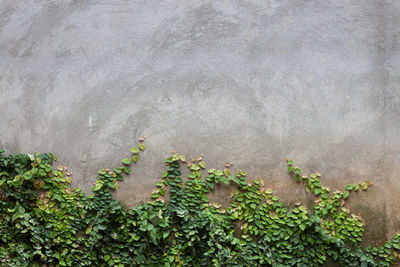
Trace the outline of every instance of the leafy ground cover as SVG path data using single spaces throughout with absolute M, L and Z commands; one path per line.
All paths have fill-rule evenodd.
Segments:
M 166 169 L 151 196 L 152 201 L 125 210 L 118 201 L 112 198 L 112 190 L 118 189 L 119 184 L 139 160 L 139 154 L 147 148 L 141 137 L 139 145 L 131 150 L 132 157 L 123 159 L 120 166 L 99 171 L 92 195 L 87 196 L 77 188 L 70 187 L 71 173 L 64 166 L 52 167 L 57 158 L 50 153 L 30 155 L 24 154 L 7 156 L 0 149 L 0 186 L 2 190 L 0 196 L 0 266 L 218 266 L 320 266 L 329 258 L 344 266 L 389 266 L 398 260 L 400 233 L 382 246 L 360 247 L 366 222 L 343 205 L 353 191 L 366 191 L 370 185 L 366 182 L 346 186 L 345 190 L 332 192 L 321 184 L 320 174 L 303 175 L 300 169 L 294 166 L 293 161 L 288 160 L 288 170 L 297 182 L 303 182 L 308 193 L 318 198 L 311 210 L 300 204 L 293 208 L 287 208 L 262 180 L 249 181 L 244 170 L 231 174 L 230 163 L 226 163 L 224 169 L 207 169 L 202 156 L 191 161 L 176 153 L 166 159 Z M 217 203 L 212 203 L 208 197 L 209 192 L 217 189 L 220 183 L 231 184 L 234 188 L 230 195 L 231 201 L 229 207 L 223 207 Z M 190 169 L 188 177 L 182 178 L 181 166 Z

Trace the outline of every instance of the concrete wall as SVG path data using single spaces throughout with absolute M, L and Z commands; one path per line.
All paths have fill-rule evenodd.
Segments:
M 163 160 L 174 149 L 189 156 L 204 153 L 209 167 L 222 167 L 225 161 L 233 161 L 236 169 L 245 169 L 253 177 L 263 177 L 287 202 L 307 199 L 303 187 L 294 183 L 286 174 L 285 157 L 290 157 L 308 171 L 318 170 L 324 174 L 323 182 L 334 188 L 343 188 L 345 184 L 368 179 L 376 186 L 352 199 L 353 209 L 365 217 L 371 226 L 368 230 L 369 238 L 379 240 L 400 230 L 400 87 L 400 0 L 263 0 L 243 1 L 169 0 L 165 1 L 101 0 L 35 0 L 26 1 L 0 0 L 0 145 L 10 153 L 44 152 L 51 151 L 59 157 L 60 163 L 68 165 L 73 172 L 74 183 L 89 191 L 99 168 L 114 166 L 124 157 L 140 135 L 148 135 L 148 149 L 134 173 L 122 185 L 115 196 L 130 205 L 147 199 L 163 168 Z M 220 193 L 214 197 L 222 200 L 226 195 Z

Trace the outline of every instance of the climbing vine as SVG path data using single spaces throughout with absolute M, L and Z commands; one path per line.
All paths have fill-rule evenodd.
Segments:
M 288 160 L 288 170 L 297 182 L 304 182 L 305 190 L 316 197 L 315 204 L 311 210 L 299 203 L 293 208 L 287 208 L 262 180 L 248 180 L 244 171 L 232 173 L 228 162 L 223 169 L 207 169 L 202 156 L 196 159 L 187 160 L 184 156 L 176 153 L 166 159 L 166 169 L 151 196 L 152 201 L 125 210 L 118 201 L 112 198 L 112 191 L 117 189 L 124 176 L 131 173 L 131 168 L 138 162 L 140 153 L 146 149 L 143 138 L 139 138 L 139 145 L 131 150 L 132 156 L 124 159 L 119 167 L 100 170 L 91 196 L 87 196 L 77 188 L 71 187 L 71 173 L 64 166 L 52 167 L 56 157 L 50 153 L 30 155 L 4 155 L 4 151 L 0 150 L 0 260 L 1 266 L 131 266 L 320 266 L 330 258 L 343 266 L 389 266 L 398 260 L 400 233 L 382 246 L 360 246 L 366 223 L 362 218 L 353 214 L 344 205 L 352 192 L 368 190 L 368 182 L 345 186 L 345 190 L 332 192 L 321 184 L 320 176 L 317 172 L 306 176 L 294 164 L 292 160 Z M 234 188 L 230 194 L 230 205 L 225 207 L 209 200 L 208 193 L 218 188 L 222 182 Z M 189 171 L 188 177 L 182 178 L 181 166 L 187 167 Z

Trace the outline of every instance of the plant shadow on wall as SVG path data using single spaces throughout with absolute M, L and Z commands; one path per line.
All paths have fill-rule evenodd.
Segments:
M 2 189 L 0 211 L 0 266 L 228 266 L 320 266 L 330 258 L 343 266 L 389 266 L 398 260 L 400 234 L 395 235 L 392 240 L 379 247 L 360 247 L 365 225 L 363 218 L 353 214 L 344 205 L 352 192 L 368 189 L 368 183 L 349 185 L 342 191 L 332 192 L 320 183 L 320 175 L 316 173 L 306 176 L 288 159 L 288 170 L 296 181 L 304 183 L 307 191 L 318 198 L 312 210 L 298 204 L 294 209 L 288 209 L 261 180 L 247 181 L 245 172 L 231 173 L 228 165 L 222 170 L 210 169 L 206 172 L 204 160 L 188 162 L 184 156 L 175 153 L 166 160 L 166 169 L 157 185 L 157 190 L 151 194 L 152 201 L 138 205 L 128 210 L 123 209 L 118 200 L 112 199 L 111 191 L 117 189 L 124 174 L 130 174 L 132 165 L 138 162 L 140 153 L 145 150 L 144 138 L 140 138 L 139 146 L 132 149 L 132 157 L 123 159 L 120 167 L 100 170 L 91 196 L 87 196 L 78 189 L 70 187 L 70 174 L 65 167 L 52 168 L 52 164 L 56 159 L 51 153 L 30 155 L 4 155 L 4 151 L 0 151 L 0 185 Z M 211 203 L 207 195 L 219 183 L 231 184 L 236 188 L 230 193 L 231 200 L 229 208 L 215 203 Z M 190 171 L 185 183 L 181 176 L 181 165 L 188 167 Z M 163 199 L 168 195 L 168 201 Z

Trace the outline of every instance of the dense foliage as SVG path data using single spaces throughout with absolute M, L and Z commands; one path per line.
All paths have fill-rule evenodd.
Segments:
M 87 196 L 78 189 L 70 186 L 70 174 L 66 167 L 51 168 L 56 158 L 51 154 L 19 155 L 4 156 L 4 151 L 0 151 L 0 184 L 1 188 L 0 221 L 0 266 L 101 266 L 320 266 L 329 258 L 345 266 L 389 266 L 397 261 L 400 235 L 395 236 L 383 246 L 362 248 L 360 244 L 365 224 L 362 218 L 351 213 L 344 205 L 351 192 L 368 189 L 368 183 L 348 185 L 343 192 L 330 192 L 328 188 L 321 185 L 319 173 L 302 176 L 300 169 L 295 167 L 292 161 L 288 160 L 288 168 L 297 181 L 304 183 L 307 191 L 317 197 L 312 211 L 299 203 L 292 210 L 285 206 L 261 180 L 248 181 L 243 170 L 231 175 L 228 162 L 223 170 L 211 169 L 205 172 L 206 167 L 201 155 L 198 159 L 189 161 L 182 155 L 174 154 L 166 160 L 166 169 L 157 185 L 157 190 L 151 194 L 152 201 L 125 210 L 117 200 L 112 199 L 111 191 L 117 189 L 124 174 L 129 174 L 133 163 L 138 163 L 140 152 L 146 149 L 142 138 L 140 145 L 132 149 L 132 157 L 123 159 L 121 167 L 100 170 L 91 196 Z M 211 201 L 206 195 L 217 187 L 220 182 L 232 186 L 230 207 L 225 207 Z M 181 165 L 187 166 L 190 170 L 187 178 L 182 178 Z

